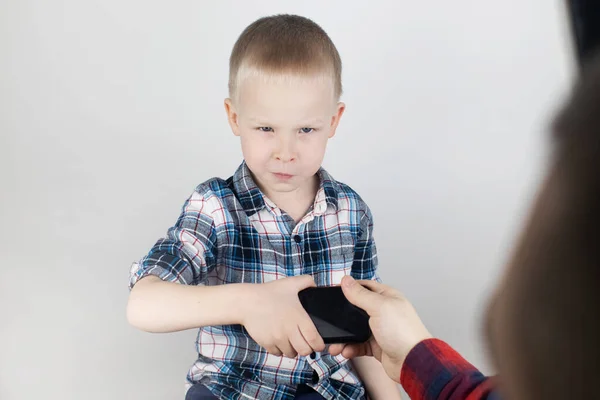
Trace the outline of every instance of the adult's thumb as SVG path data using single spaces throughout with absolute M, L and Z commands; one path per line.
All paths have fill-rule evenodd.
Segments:
M 349 301 L 353 304 L 367 312 L 371 316 L 379 310 L 384 298 L 378 293 L 373 292 L 360 285 L 359 283 L 350 276 L 345 276 L 343 279 L 341 284 L 344 294 Z

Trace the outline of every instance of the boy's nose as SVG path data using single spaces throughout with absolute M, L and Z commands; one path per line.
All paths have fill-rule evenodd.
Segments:
M 279 161 L 286 162 L 290 162 L 295 160 L 295 157 L 290 153 L 279 153 L 274 157 Z
M 281 138 L 276 149 L 275 148 L 274 156 L 278 161 L 289 162 L 295 160 L 296 156 L 296 151 L 295 147 L 294 140 L 290 138 Z

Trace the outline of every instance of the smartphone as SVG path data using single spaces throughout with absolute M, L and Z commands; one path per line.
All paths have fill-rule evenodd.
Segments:
M 299 298 L 302 305 L 312 320 L 321 336 L 326 344 L 341 343 L 360 343 L 368 341 L 372 334 L 369 324 L 369 316 L 365 311 L 349 302 L 344 295 L 340 286 L 332 286 L 330 287 L 313 287 L 305 289 L 299 292 Z

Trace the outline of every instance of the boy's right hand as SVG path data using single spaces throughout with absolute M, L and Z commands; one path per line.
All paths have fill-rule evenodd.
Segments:
M 252 338 L 270 353 L 279 356 L 284 355 L 292 359 L 298 355 L 307 356 L 314 352 L 324 351 L 325 345 L 314 324 L 302 306 L 299 299 L 298 294 L 302 289 L 315 286 L 313 278 L 309 276 L 295 276 L 253 286 L 250 298 L 243 299 L 246 303 L 241 321 Z

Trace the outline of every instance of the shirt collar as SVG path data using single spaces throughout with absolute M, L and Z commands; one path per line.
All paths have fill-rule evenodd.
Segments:
M 255 182 L 249 169 L 245 161 L 239 167 L 231 178 L 233 188 L 236 195 L 244 210 L 248 215 L 252 215 L 266 207 L 265 197 Z M 317 193 L 313 207 L 313 212 L 317 215 L 322 215 L 325 211 L 328 205 L 332 205 L 336 210 L 338 206 L 338 194 L 340 190 L 339 185 L 326 170 L 321 167 L 317 173 L 320 180 L 320 187 Z
M 315 200 L 316 214 L 320 215 L 324 213 L 327 205 L 331 205 L 333 207 L 337 210 L 338 204 L 338 195 L 341 190 L 338 182 L 334 180 L 331 176 L 325 169 L 321 167 L 318 172 L 318 174 L 320 181 L 320 187 L 317 193 Z M 325 203 L 325 207 L 319 206 L 324 201 Z M 319 210 L 319 207 L 323 208 Z
M 264 208 L 265 204 L 264 196 L 256 184 L 245 161 L 238 167 L 238 168 L 232 177 L 232 183 L 234 191 L 245 212 L 249 215 L 252 215 Z

